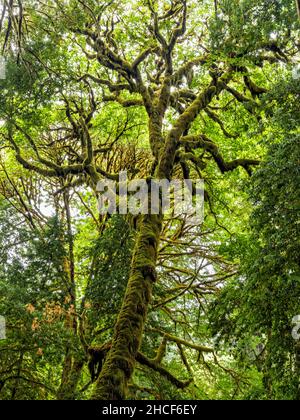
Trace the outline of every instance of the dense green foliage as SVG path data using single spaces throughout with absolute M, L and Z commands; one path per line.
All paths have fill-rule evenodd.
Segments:
M 299 399 L 300 344 L 292 334 L 295 317 L 300 314 L 300 165 L 300 119 L 299 22 L 294 0 L 171 0 L 106 1 L 79 0 L 3 0 L 0 4 L 0 43 L 6 63 L 6 77 L 0 77 L 0 314 L 7 322 L 6 338 L 0 340 L 0 400 L 102 399 L 106 397 L 137 399 Z M 153 216 L 99 215 L 97 182 L 105 178 L 116 180 L 125 169 L 130 180 L 158 178 L 205 180 L 205 213 L 203 223 L 191 225 L 184 214 L 167 213 Z
M 222 251 L 240 259 L 242 275 L 226 286 L 215 303 L 213 312 L 214 330 L 227 339 L 229 343 L 235 342 L 235 351 L 246 365 L 254 362 L 258 369 L 263 372 L 266 398 L 299 399 L 299 359 L 297 343 L 291 333 L 292 321 L 300 312 L 299 299 L 300 275 L 300 231 L 299 220 L 300 192 L 299 188 L 300 176 L 299 164 L 300 146 L 298 127 L 299 95 L 298 81 L 284 85 L 276 92 L 275 99 L 280 99 L 280 115 L 275 114 L 273 118 L 273 130 L 277 132 L 277 139 L 271 132 L 270 137 L 274 143 L 270 146 L 264 163 L 251 179 L 250 191 L 253 207 L 251 218 L 251 230 L 249 235 L 241 235 L 232 246 L 224 247 Z M 287 87 L 289 95 L 286 100 Z

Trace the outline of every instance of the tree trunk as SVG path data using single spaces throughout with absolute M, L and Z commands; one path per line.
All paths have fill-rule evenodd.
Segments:
M 111 349 L 106 359 L 95 389 L 92 399 L 99 400 L 118 400 L 126 398 L 127 384 L 133 373 L 136 357 L 141 343 L 144 325 L 146 319 L 148 306 L 151 301 L 153 286 L 156 280 L 156 265 L 159 241 L 162 227 L 162 215 L 146 215 L 141 217 L 140 223 L 138 229 L 138 235 L 131 266 L 131 271 L 125 296 L 123 303 L 115 328 Z
M 298 387 L 297 391 L 296 400 L 300 400 L 300 342 L 299 340 L 296 344 L 295 348 L 296 370 L 296 375 L 298 383 L 297 385 Z
M 146 215 L 141 217 L 136 245 L 131 265 L 131 272 L 122 308 L 117 321 L 110 351 L 105 361 L 92 398 L 96 400 L 117 400 L 126 398 L 127 384 L 133 373 L 136 357 L 140 347 L 148 307 L 152 297 L 153 284 L 156 280 L 156 266 L 159 242 L 162 229 L 163 216 L 160 209 L 160 215 Z M 224 88 L 221 82 L 218 87 L 210 86 L 202 93 L 194 101 L 178 118 L 165 141 L 162 134 L 162 123 L 168 103 L 170 86 L 165 90 L 164 95 L 160 100 L 149 116 L 149 129 L 151 150 L 156 160 L 155 178 L 160 179 L 171 179 L 179 139 L 188 128 L 202 109 L 205 109 L 215 95 Z M 225 83 L 230 76 L 226 75 L 224 79 Z M 148 202 L 151 206 L 150 194 Z
M 70 355 L 66 355 L 64 367 L 61 384 L 57 393 L 57 400 L 75 400 L 76 395 L 76 391 L 81 375 L 82 370 L 84 365 L 84 360 L 81 358 L 74 358 Z

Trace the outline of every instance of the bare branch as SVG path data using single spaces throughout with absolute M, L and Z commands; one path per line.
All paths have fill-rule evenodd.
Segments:
M 159 373 L 163 376 L 170 382 L 174 385 L 179 389 L 183 389 L 187 387 L 191 384 L 193 380 L 191 379 L 187 381 L 182 381 L 178 379 L 174 376 L 166 369 L 159 364 L 156 363 L 152 360 L 148 358 L 143 354 L 139 352 L 136 358 L 137 362 L 148 367 L 153 370 Z

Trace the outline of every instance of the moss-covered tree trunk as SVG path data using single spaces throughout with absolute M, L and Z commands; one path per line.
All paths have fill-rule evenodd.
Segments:
M 115 327 L 115 331 L 110 352 L 107 357 L 100 376 L 97 382 L 93 398 L 97 400 L 115 400 L 124 399 L 126 394 L 126 386 L 133 373 L 136 358 L 140 345 L 142 337 L 144 325 L 146 319 L 148 306 L 151 300 L 153 285 L 156 280 L 156 265 L 159 241 L 162 225 L 162 216 L 158 215 L 146 215 L 141 217 L 138 229 L 138 235 L 132 261 L 131 270 L 126 293 L 120 313 Z
M 61 383 L 57 393 L 57 400 L 74 400 L 76 397 L 76 391 L 85 362 L 85 358 L 81 349 L 76 352 L 68 345 L 67 345 L 62 374 Z M 68 295 L 66 296 L 70 302 L 70 308 L 76 308 L 76 291 L 75 268 L 74 245 L 74 240 L 72 230 L 72 221 L 70 201 L 70 197 L 69 192 L 65 190 L 63 194 L 65 210 L 65 216 L 67 228 L 67 237 L 68 241 L 69 255 L 65 257 L 64 264 L 64 268 L 68 285 Z M 67 313 L 65 323 L 66 328 L 74 338 L 74 343 L 78 337 L 78 322 L 77 315 L 71 313 Z
M 136 357 L 140 346 L 148 308 L 152 295 L 153 284 L 156 280 L 156 267 L 160 235 L 162 230 L 163 214 L 158 215 L 146 215 L 141 218 L 138 229 L 138 235 L 131 266 L 131 272 L 124 300 L 115 328 L 111 349 L 105 361 L 92 398 L 96 400 L 117 400 L 126 398 L 127 385 L 133 373 Z M 154 100 L 149 113 L 149 142 L 156 161 L 155 179 L 171 179 L 174 168 L 175 158 L 179 140 L 202 109 L 206 108 L 214 96 L 222 90 L 222 83 L 218 87 L 210 86 L 195 99 L 189 107 L 182 113 L 174 124 L 167 137 L 163 137 L 163 118 L 168 107 L 168 102 L 170 98 L 170 87 L 169 78 L 166 78 L 159 100 Z
M 296 368 L 296 373 L 298 385 L 297 393 L 296 398 L 296 400 L 300 400 L 300 341 L 298 341 L 295 346 L 295 350 Z
M 71 355 L 68 362 L 67 360 L 63 374 L 62 381 L 59 389 L 57 393 L 57 400 L 76 400 L 76 392 L 77 388 L 85 361 L 81 358 L 74 358 L 73 359 Z

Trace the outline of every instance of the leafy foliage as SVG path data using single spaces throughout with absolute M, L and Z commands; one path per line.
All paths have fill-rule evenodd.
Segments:
M 162 0 L 86 1 L 70 0 L 12 0 L 0 6 L 0 42 L 6 61 L 6 79 L 0 79 L 0 312 L 8 321 L 7 339 L 0 341 L 0 399 L 95 399 L 107 397 L 141 399 L 299 399 L 300 349 L 291 334 L 293 316 L 300 314 L 299 301 L 299 151 L 299 80 L 295 67 L 299 58 L 299 22 L 294 0 Z M 98 180 L 116 180 L 120 171 L 127 171 L 129 179 L 205 179 L 205 217 L 202 226 L 191 226 L 183 213 L 132 217 L 98 215 Z

